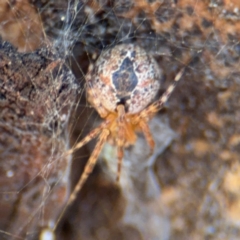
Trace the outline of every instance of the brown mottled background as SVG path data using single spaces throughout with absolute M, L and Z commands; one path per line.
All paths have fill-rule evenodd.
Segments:
M 84 1 L 2 0 L 0 4 L 0 31 L 2 39 L 10 42 L 17 48 L 18 52 L 5 42 L 1 42 L 0 55 L 0 165 L 0 239 L 36 239 L 41 228 L 51 227 L 50 220 L 56 222 L 70 191 L 69 182 L 76 182 L 91 151 L 91 144 L 75 153 L 72 172 L 65 173 L 71 163 L 70 158 L 63 155 L 69 147 L 69 138 L 72 145 L 83 134 L 87 134 L 96 122 L 97 114 L 86 104 L 84 92 L 84 74 L 87 70 L 90 61 L 94 61 L 104 48 L 113 46 L 120 42 L 136 42 L 154 56 L 164 72 L 165 77 L 160 94 L 165 90 L 176 74 L 188 60 L 192 60 L 177 88 L 164 108 L 154 120 L 165 126 L 174 136 L 153 165 L 153 171 L 160 188 L 160 193 L 147 200 L 140 194 L 137 201 L 142 203 L 137 211 L 147 209 L 148 213 L 139 228 L 139 215 L 132 215 L 132 224 L 127 224 L 124 217 L 129 204 L 129 195 L 104 172 L 104 164 L 99 164 L 80 193 L 78 199 L 65 213 L 56 230 L 57 239 L 162 239 L 179 240 L 224 239 L 238 240 L 240 235 L 240 115 L 240 2 L 236 0 L 208 0 L 204 1 L 190 0 L 166 1 L 162 0 L 114 1 L 102 0 Z M 152 217 L 161 219 L 160 224 L 147 231 L 144 227 Z M 170 135 L 162 135 L 162 130 L 153 134 L 163 140 Z M 138 155 L 131 155 L 132 149 L 126 154 L 136 160 Z M 136 190 L 144 192 L 140 184 Z M 80 94 L 75 102 L 76 91 Z M 71 74 L 70 67 L 76 78 Z M 72 116 L 68 118 L 71 110 Z

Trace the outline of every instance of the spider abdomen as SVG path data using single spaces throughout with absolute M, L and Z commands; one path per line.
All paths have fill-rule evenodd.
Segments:
M 149 56 L 145 50 L 138 46 L 133 44 L 122 44 L 114 46 L 114 48 L 103 51 L 95 64 L 90 66 L 88 73 L 86 76 L 86 84 L 88 99 L 90 103 L 99 113 L 102 118 L 109 112 L 116 112 L 116 109 L 119 104 L 124 104 L 126 113 L 133 114 L 140 112 L 153 101 L 160 87 L 160 80 L 162 77 L 162 72 L 153 57 Z

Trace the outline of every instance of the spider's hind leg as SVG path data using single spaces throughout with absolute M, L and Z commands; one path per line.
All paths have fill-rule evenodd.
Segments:
M 151 105 L 141 112 L 140 116 L 144 119 L 145 118 L 149 118 L 147 117 L 152 116 L 156 113 L 161 110 L 165 102 L 167 102 L 167 101 L 175 88 L 177 84 L 181 78 L 185 70 L 185 67 L 183 67 L 177 74 L 175 77 L 173 82 L 167 89 L 160 98 L 160 99 L 151 104 Z

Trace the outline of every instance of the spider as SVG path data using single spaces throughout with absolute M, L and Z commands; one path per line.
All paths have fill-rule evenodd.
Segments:
M 75 147 L 68 152 L 70 154 L 92 140 L 98 137 L 97 143 L 85 167 L 80 179 L 70 197 L 67 205 L 71 204 L 75 199 L 77 194 L 84 184 L 95 165 L 99 155 L 104 145 L 107 141 L 116 146 L 117 146 L 117 182 L 120 178 L 124 148 L 134 144 L 137 137 L 135 132 L 142 132 L 152 152 L 154 148 L 154 141 L 149 129 L 148 124 L 149 120 L 161 109 L 163 105 L 168 99 L 183 74 L 184 68 L 177 74 L 173 82 L 162 95 L 158 101 L 153 101 L 160 87 L 160 80 L 163 76 L 162 72 L 154 58 L 148 55 L 146 51 L 138 45 L 132 44 L 118 44 L 114 48 L 103 51 L 97 60 L 94 65 L 90 65 L 86 78 L 86 90 L 88 102 L 92 105 L 104 121 L 79 142 Z

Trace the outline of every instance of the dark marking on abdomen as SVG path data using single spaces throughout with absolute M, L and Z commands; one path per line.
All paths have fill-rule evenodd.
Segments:
M 138 79 L 134 71 L 133 66 L 133 62 L 127 57 L 123 62 L 119 70 L 113 73 L 112 77 L 113 83 L 115 87 L 117 92 L 116 93 L 120 100 L 121 102 L 121 99 L 125 99 L 130 96 L 134 89 L 137 85 L 138 83 Z

